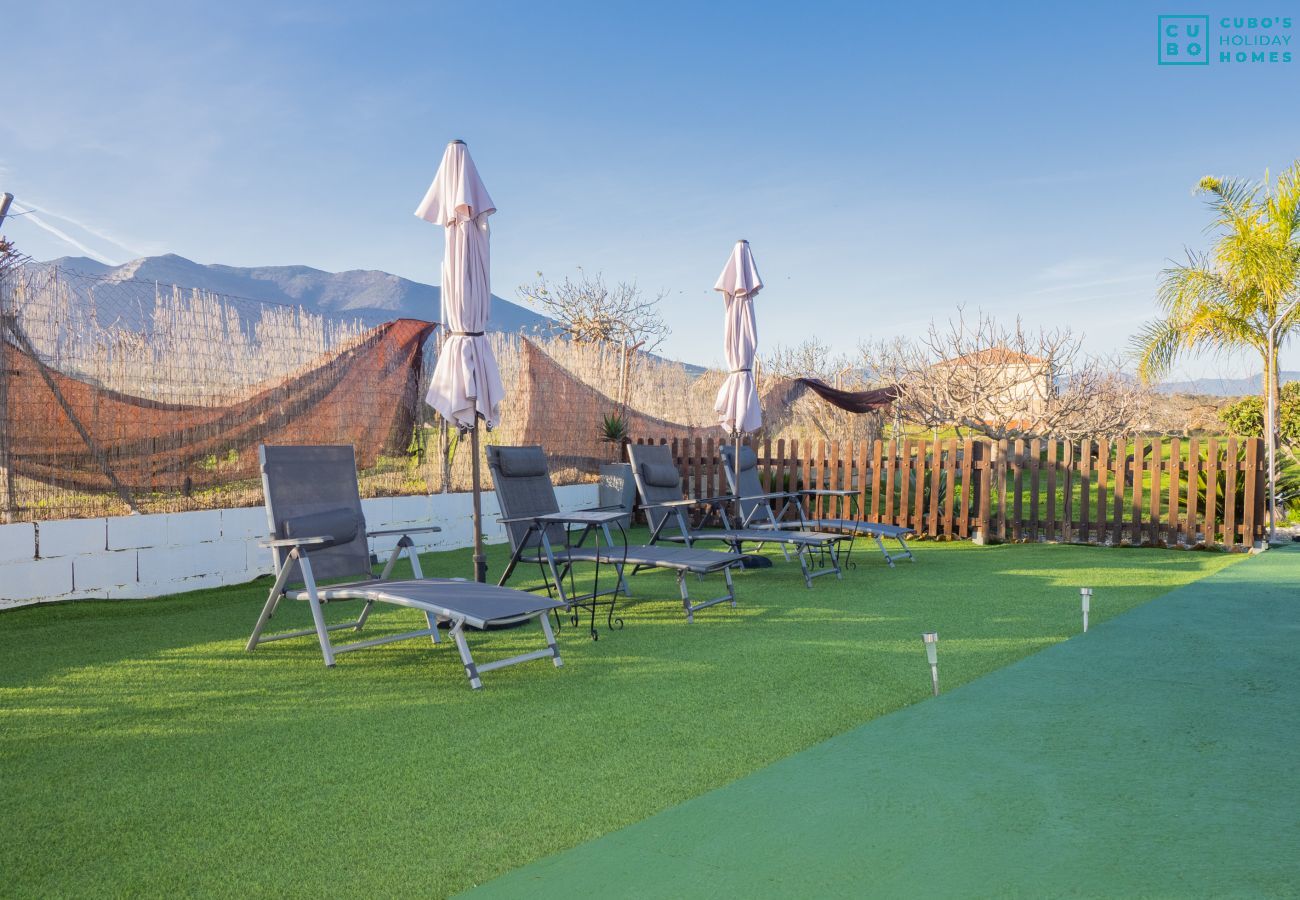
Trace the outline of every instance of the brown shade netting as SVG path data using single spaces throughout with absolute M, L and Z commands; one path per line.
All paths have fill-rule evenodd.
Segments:
M 7 331 L 8 400 L 1 426 L 8 436 L 9 464 L 16 474 L 63 488 L 123 493 L 184 492 L 257 476 L 257 449 L 260 444 L 353 444 L 362 468 L 370 467 L 381 452 L 404 450 L 414 427 L 423 357 L 422 347 L 435 325 L 404 318 L 375 327 L 340 351 L 325 354 L 311 367 L 254 388 L 245 399 L 230 404 L 206 406 L 163 402 L 112 391 L 48 367 L 18 331 Z
M 835 388 L 818 379 L 808 378 L 796 378 L 795 383 L 806 386 L 829 404 L 846 411 L 860 414 L 872 412 L 889 406 L 899 395 L 898 387 L 890 386 L 884 388 L 861 391 L 847 391 Z

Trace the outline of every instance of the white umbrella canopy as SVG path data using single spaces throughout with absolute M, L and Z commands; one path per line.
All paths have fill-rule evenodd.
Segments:
M 742 240 L 737 242 L 715 286 L 715 290 L 722 292 L 725 298 L 724 339 L 725 358 L 730 370 L 717 395 L 715 406 L 720 425 L 731 435 L 752 432 L 761 427 L 762 417 L 753 371 L 757 344 L 757 331 L 753 300 L 763 286 L 748 241 Z
M 447 335 L 438 358 L 427 397 L 428 403 L 449 421 L 465 429 L 474 428 L 479 417 L 491 428 L 496 425 L 504 390 L 491 346 L 485 334 L 490 315 L 490 236 L 488 218 L 497 210 L 463 142 L 455 140 L 448 145 L 435 178 L 414 215 L 445 227 L 445 250 L 441 273 L 441 297 Z
M 445 250 L 441 273 L 442 314 L 447 330 L 426 400 L 447 420 L 470 432 L 473 476 L 474 578 L 481 583 L 486 580 L 487 563 L 483 552 L 478 422 L 482 418 L 490 429 L 497 424 L 504 389 L 494 355 L 485 333 L 490 316 L 490 233 L 488 219 L 497 210 L 462 140 L 449 143 L 434 180 L 414 214 L 445 228 Z

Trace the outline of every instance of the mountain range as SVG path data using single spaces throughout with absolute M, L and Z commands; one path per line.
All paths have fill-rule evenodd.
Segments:
M 299 305 L 325 316 L 356 318 L 369 325 L 401 317 L 436 321 L 440 307 L 440 287 L 417 282 L 378 270 L 355 270 L 333 273 L 301 265 L 244 267 L 198 263 L 173 253 L 137 259 L 114 267 L 86 257 L 64 257 L 42 263 L 85 275 L 105 284 L 130 280 L 171 284 L 276 304 Z M 1245 378 L 1205 378 L 1160 384 L 1156 389 L 1159 393 L 1240 396 L 1261 392 L 1261 375 Z M 547 333 L 552 320 L 526 307 L 494 295 L 489 330 L 500 332 Z M 1300 371 L 1282 372 L 1282 382 L 1300 380 Z M 705 371 L 702 367 L 684 364 L 693 375 Z
M 198 263 L 173 253 L 134 260 L 114 267 L 85 257 L 65 257 L 43 262 L 108 283 L 133 280 L 176 285 L 277 304 L 298 305 L 327 316 L 357 318 L 370 325 L 400 317 L 432 321 L 438 318 L 440 306 L 440 288 L 376 270 L 355 270 L 333 273 L 305 266 L 238 267 Z M 493 294 L 490 331 L 544 333 L 552 321 L 547 317 Z
M 1203 378 L 1179 382 L 1168 382 L 1157 386 L 1156 391 L 1166 394 L 1185 394 L 1233 397 L 1262 393 L 1262 373 L 1251 377 L 1230 379 L 1222 378 Z M 1280 383 L 1284 384 L 1291 381 L 1300 380 L 1300 371 L 1281 371 L 1280 376 Z

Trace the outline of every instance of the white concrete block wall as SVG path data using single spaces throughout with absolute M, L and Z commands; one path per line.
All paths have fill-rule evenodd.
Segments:
M 138 582 L 138 552 L 133 550 L 122 550 L 72 556 L 73 589 L 84 595 L 96 590 L 124 588 Z
M 166 533 L 167 517 L 164 513 L 147 515 L 112 517 L 107 520 L 107 549 L 111 551 L 147 548 L 157 545 Z
M 16 606 L 70 595 L 73 590 L 73 571 L 71 559 L 66 557 L 54 559 L 36 559 L 0 565 L 0 576 L 3 586 L 0 590 L 0 606 Z
M 38 523 L 37 528 L 38 554 L 41 558 L 48 558 L 102 552 L 107 549 L 106 542 L 107 520 L 103 518 L 90 519 L 63 520 Z
M 204 588 L 243 583 L 271 571 L 270 553 L 256 544 L 268 532 L 265 507 L 234 509 L 0 525 L 0 609 L 56 600 L 153 597 Z M 430 524 L 441 526 L 441 532 L 410 535 L 419 551 L 461 548 L 472 543 L 472 497 L 469 493 L 367 499 L 362 502 L 369 530 L 382 530 Z M 597 485 L 557 487 L 561 509 L 574 509 L 597 505 Z M 493 493 L 482 496 L 485 538 L 492 543 L 505 541 L 505 529 L 495 521 L 500 512 Z M 372 551 L 383 554 L 392 549 L 398 537 L 372 538 Z
M 30 523 L 0 525 L 0 564 L 32 560 L 36 558 L 35 525 Z

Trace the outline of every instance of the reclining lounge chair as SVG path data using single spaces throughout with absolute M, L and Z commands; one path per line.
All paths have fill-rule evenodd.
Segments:
M 902 548 L 902 557 L 911 560 L 913 556 L 905 541 L 906 536 L 915 533 L 913 528 L 863 521 L 852 518 L 823 518 L 809 519 L 805 516 L 801 499 L 816 497 L 838 497 L 847 499 L 851 506 L 857 502 L 858 492 L 847 490 L 808 489 L 791 492 L 764 492 L 757 470 L 757 456 L 750 446 L 742 446 L 740 450 L 740 471 L 737 479 L 733 459 L 735 448 L 729 445 L 721 448 L 725 472 L 731 489 L 740 495 L 739 503 L 743 525 L 748 528 L 777 528 L 841 533 L 850 537 L 862 534 L 872 536 L 891 569 L 895 558 L 886 549 L 882 538 L 896 539 Z M 784 501 L 779 511 L 773 511 L 771 504 L 775 500 Z M 787 519 L 787 512 L 793 510 L 797 515 L 792 519 Z
M 790 548 L 795 550 L 807 588 L 811 588 L 814 578 L 829 574 L 842 578 L 838 547 L 841 542 L 852 539 L 850 535 L 740 526 L 733 527 L 726 510 L 726 506 L 737 499 L 733 496 L 708 498 L 684 499 L 680 475 L 672 459 L 670 447 L 664 445 L 628 445 L 628 452 L 642 506 L 652 527 L 651 543 L 661 540 L 680 541 L 691 547 L 695 542 L 708 540 L 725 542 L 736 553 L 744 553 L 744 544 L 777 544 L 788 561 Z M 686 511 L 695 506 L 704 506 L 715 511 L 722 523 L 722 529 L 691 529 Z M 814 564 L 813 554 L 820 556 L 821 564 Z
M 650 568 L 665 568 L 675 571 L 687 622 L 693 622 L 694 612 L 723 602 L 736 603 L 731 568 L 743 562 L 738 554 L 689 547 L 625 545 L 614 541 L 609 527 L 627 514 L 621 509 L 561 513 L 541 446 L 510 447 L 488 446 L 487 453 L 496 493 L 514 554 L 499 583 L 503 585 L 520 562 L 536 563 L 542 571 L 548 595 L 554 586 L 562 605 L 592 607 L 592 636 L 596 636 L 594 625 L 595 607 L 600 596 L 610 596 L 608 624 L 613 625 L 613 605 L 620 590 L 627 596 L 626 566 L 632 566 L 634 572 Z M 727 587 L 727 594 L 700 602 L 691 602 L 686 581 L 687 574 L 703 575 L 722 573 Z M 576 562 L 597 565 L 597 582 L 589 594 L 578 596 L 564 590 L 564 578 L 571 575 Z M 599 587 L 599 566 L 610 565 L 615 571 L 615 587 L 602 592 Z M 575 541 L 569 528 L 580 525 L 581 532 Z M 594 531 L 599 531 L 591 545 L 585 543 Z M 606 545 L 597 545 L 602 536 Z
M 354 452 L 352 446 L 264 446 L 260 448 L 262 480 L 272 538 L 261 544 L 272 550 L 277 577 L 246 648 L 250 652 L 262 643 L 316 634 L 326 666 L 334 666 L 336 654 L 406 639 L 426 637 L 439 644 L 439 622 L 447 623 L 472 687 L 480 689 L 482 673 L 518 663 L 550 657 L 556 667 L 563 665 L 547 614 L 562 604 L 524 592 L 455 579 L 424 578 L 409 534 L 441 530 L 435 526 L 367 532 L 359 495 Z M 523 622 L 538 619 L 546 640 L 546 648 L 480 665 L 473 661 L 464 630 Z M 332 644 L 329 632 L 343 629 L 362 630 L 375 603 L 386 603 L 422 611 L 427 628 L 341 645 Z M 282 599 L 308 601 L 314 627 L 266 636 L 262 633 Z M 330 625 L 325 623 L 324 606 L 329 602 L 359 600 L 365 604 L 357 620 Z M 367 538 L 399 536 L 381 575 L 374 577 Z M 396 581 L 390 577 L 401 551 L 407 551 L 415 578 Z M 319 584 L 322 579 L 348 578 L 343 583 Z

